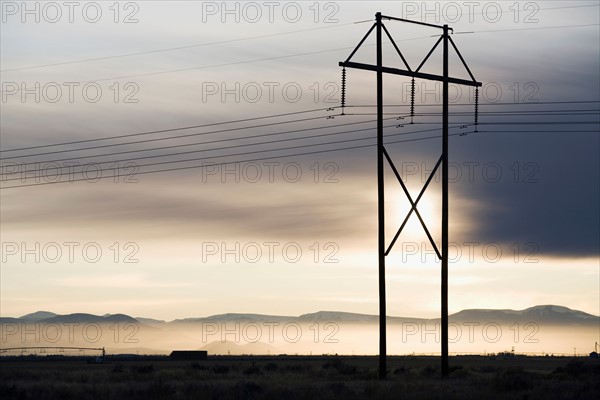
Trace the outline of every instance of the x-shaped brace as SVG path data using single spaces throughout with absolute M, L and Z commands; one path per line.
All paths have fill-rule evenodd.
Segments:
M 385 253 L 386 257 L 389 254 L 398 238 L 413 212 L 416 214 L 428 238 L 440 260 L 443 258 L 431 235 L 417 208 L 419 202 L 427 189 L 437 170 L 441 164 L 443 156 L 441 156 L 431 173 L 416 200 L 414 202 L 407 188 L 387 151 L 384 146 L 383 152 L 396 177 L 401 185 L 404 192 L 411 204 L 411 208 L 397 232 Z

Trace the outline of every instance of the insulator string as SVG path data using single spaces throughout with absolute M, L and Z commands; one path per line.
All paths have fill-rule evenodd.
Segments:
M 476 87 L 475 92 L 475 105 L 474 118 L 475 132 L 478 132 L 478 124 L 479 104 L 479 89 L 480 88 Z
M 413 76 L 411 84 L 411 108 L 410 112 L 411 120 L 411 124 L 414 124 L 414 120 L 415 102 L 415 80 Z
M 344 66 L 342 70 L 341 95 L 341 106 L 342 110 L 341 115 L 345 115 L 344 110 L 345 106 L 346 88 L 346 70 Z

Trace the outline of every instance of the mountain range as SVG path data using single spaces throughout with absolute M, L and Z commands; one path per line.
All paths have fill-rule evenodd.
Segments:
M 378 322 L 379 317 L 374 315 L 332 311 L 322 311 L 294 316 L 266 315 L 261 314 L 233 313 L 221 314 L 204 317 L 186 318 L 167 321 L 141 317 L 133 317 L 123 314 L 106 314 L 102 316 L 84 313 L 58 314 L 47 311 L 37 311 L 17 318 L 9 317 L 0 317 L 0 323 L 18 322 L 37 323 L 53 323 L 57 324 L 66 323 L 139 323 L 150 326 L 179 325 L 203 323 L 215 323 L 230 322 L 251 323 L 276 322 L 281 323 L 294 322 L 304 324 L 319 322 L 330 322 L 354 324 L 373 324 Z M 521 310 L 499 309 L 466 309 L 449 316 L 450 322 L 485 321 L 493 321 L 497 323 L 527 323 L 532 322 L 548 325 L 576 325 L 585 326 L 600 325 L 600 317 L 566 307 L 554 305 L 540 305 Z M 417 322 L 437 322 L 439 318 L 430 319 L 424 318 L 401 317 L 387 316 L 388 323 Z

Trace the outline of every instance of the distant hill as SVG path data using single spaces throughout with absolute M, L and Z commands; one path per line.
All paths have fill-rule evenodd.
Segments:
M 57 314 L 51 312 L 45 311 L 39 311 L 32 313 L 24 315 L 25 316 L 20 317 L 20 319 L 34 321 L 39 321 L 44 319 L 51 318 L 57 316 Z
M 25 321 L 19 318 L 9 317 L 0 317 L 0 323 L 10 323 L 14 324 L 16 323 L 23 322 Z
M 455 322 L 478 321 L 493 321 L 499 323 L 510 323 L 519 322 L 523 323 L 532 322 L 548 325 L 591 325 L 600 323 L 600 318 L 596 316 L 580 311 L 554 305 L 540 305 L 521 310 L 502 310 L 478 309 L 464 310 L 449 316 L 449 320 Z
M 101 316 L 83 313 L 73 313 L 75 314 L 57 315 L 47 318 L 37 320 L 36 322 L 43 323 L 54 323 L 58 324 L 67 323 L 107 323 L 135 323 L 139 322 L 135 318 L 122 314 L 116 314 Z
M 185 323 L 208 322 L 244 322 L 242 323 L 255 322 L 259 323 L 266 322 L 273 322 L 294 321 L 299 317 L 285 316 L 280 316 L 256 314 L 227 313 L 200 318 L 188 318 L 175 320 L 170 323 Z
M 373 323 L 377 322 L 379 317 L 375 315 L 369 315 L 363 314 L 342 312 L 328 311 L 320 311 L 315 313 L 304 314 L 298 317 L 297 320 L 303 322 L 342 322 L 365 323 Z

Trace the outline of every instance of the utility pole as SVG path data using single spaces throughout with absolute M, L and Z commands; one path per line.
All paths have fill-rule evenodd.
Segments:
M 380 330 L 379 355 L 379 376 L 382 380 L 387 376 L 386 321 L 386 311 L 385 258 L 390 252 L 413 212 L 416 214 L 438 257 L 442 260 L 441 277 L 441 334 L 442 338 L 441 349 L 442 376 L 447 377 L 449 373 L 448 346 L 448 222 L 449 218 L 448 201 L 448 173 L 449 159 L 448 155 L 449 119 L 449 83 L 471 86 L 478 88 L 483 84 L 477 82 L 449 34 L 452 29 L 445 25 L 441 26 L 382 15 L 379 11 L 375 16 L 375 23 L 346 60 L 339 63 L 340 67 L 372 71 L 377 72 L 377 139 L 378 227 L 379 316 Z M 413 200 L 407 188 L 384 145 L 383 136 L 383 73 L 428 80 L 441 81 L 443 85 L 443 129 L 442 154 L 417 198 Z M 387 20 L 422 25 L 443 30 L 443 34 L 416 70 L 412 70 L 382 21 Z M 411 208 L 386 251 L 385 228 L 385 202 L 384 157 L 389 164 L 411 204 Z M 417 208 L 419 202 L 441 164 L 442 168 L 442 227 L 441 252 L 437 247 Z M 374 29 L 376 33 L 377 49 L 376 65 L 352 62 L 352 58 Z M 382 44 L 384 32 L 406 66 L 406 70 L 382 66 L 383 53 Z M 443 76 L 419 72 L 428 59 L 438 46 L 443 41 Z M 453 47 L 470 76 L 472 81 L 449 77 L 449 43 Z M 414 93 L 413 91 L 411 110 L 414 110 Z
M 448 344 L 448 236 L 449 206 L 448 202 L 449 188 L 448 172 L 449 164 L 448 150 L 449 130 L 449 96 L 448 92 L 449 88 L 448 79 L 449 69 L 448 52 L 449 30 L 448 25 L 443 25 L 443 75 L 444 77 L 442 98 L 443 96 L 443 134 L 442 155 L 443 159 L 442 166 L 442 240 L 441 245 L 442 249 L 441 284 L 441 347 L 442 361 L 441 366 L 442 376 L 445 377 L 449 375 Z
M 386 325 L 386 305 L 385 264 L 385 193 L 384 178 L 383 115 L 383 82 L 382 59 L 383 55 L 382 48 L 382 32 L 381 13 L 376 13 L 377 37 L 377 143 L 378 203 L 378 247 L 379 301 L 380 335 L 379 344 L 380 354 L 387 354 Z M 387 369 L 385 357 L 380 357 L 379 362 L 379 373 L 381 379 L 385 378 Z

